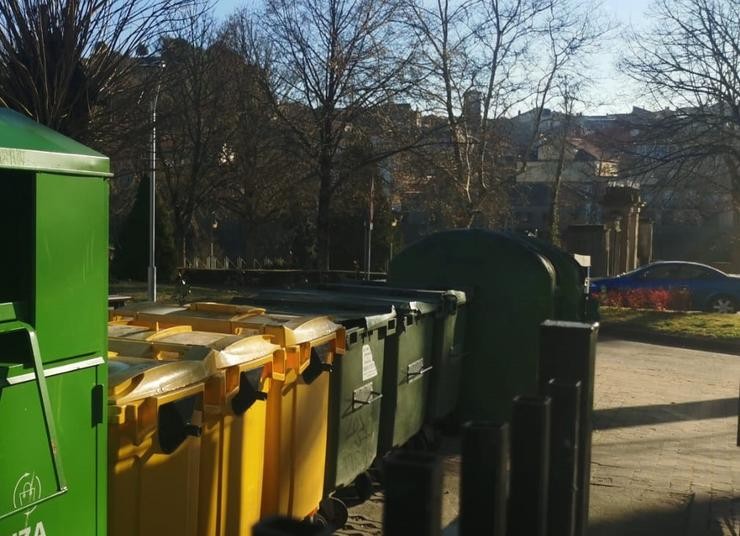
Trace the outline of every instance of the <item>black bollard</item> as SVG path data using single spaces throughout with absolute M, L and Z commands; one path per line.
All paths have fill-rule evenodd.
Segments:
M 467 422 L 462 429 L 462 456 L 459 536 L 505 536 L 509 474 L 509 426 L 505 423 L 501 424 L 489 422 Z
M 550 471 L 547 536 L 573 536 L 575 531 L 575 514 L 578 487 L 577 474 L 577 464 L 580 398 L 580 382 L 552 379 L 548 385 L 548 394 L 551 400 Z
M 511 486 L 508 516 L 508 536 L 545 536 L 547 521 L 547 502 L 549 466 L 550 416 L 550 398 L 545 396 L 517 396 L 513 401 L 511 430 Z
M 385 501 L 383 513 L 383 535 L 388 536 L 441 536 L 441 466 L 438 457 L 428 452 L 399 451 L 390 455 L 384 463 L 385 473 Z
M 316 525 L 311 523 L 290 518 L 276 516 L 265 519 L 254 525 L 252 531 L 252 536 L 327 536 L 331 534 L 331 530 L 329 528 Z
M 576 536 L 586 536 L 588 519 L 593 405 L 596 342 L 598 335 L 598 323 L 590 324 L 548 320 L 541 325 L 540 336 L 539 388 L 541 393 L 547 393 L 547 384 L 551 378 L 581 382 L 580 415 L 580 425 L 578 447 L 578 486 L 576 510 Z

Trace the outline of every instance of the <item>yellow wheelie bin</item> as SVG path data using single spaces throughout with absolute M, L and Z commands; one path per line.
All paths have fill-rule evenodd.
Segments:
M 270 389 L 273 360 L 280 363 L 285 360 L 285 353 L 281 346 L 271 343 L 271 336 L 259 335 L 246 337 L 207 332 L 191 331 L 189 325 L 149 332 L 145 340 L 110 338 L 110 350 L 155 359 L 201 359 L 211 374 L 205 385 L 205 405 L 201 451 L 200 478 L 200 496 L 198 510 L 198 535 L 223 536 L 234 534 L 250 534 L 251 528 L 260 519 L 265 447 L 265 423 L 267 408 L 264 402 Z
M 263 516 L 279 514 L 301 519 L 315 514 L 324 495 L 323 485 L 326 459 L 329 382 L 328 374 L 335 355 L 345 353 L 345 329 L 334 323 L 327 317 L 276 317 L 272 315 L 262 315 L 259 323 L 251 323 L 246 329 L 260 328 L 266 333 L 274 336 L 275 341 L 286 349 L 287 363 L 284 378 L 273 377 L 275 382 L 268 396 L 267 435 L 262 512 Z
M 147 323 L 156 323 L 158 328 L 163 328 L 181 325 L 189 325 L 195 330 L 228 333 L 234 333 L 238 326 L 238 320 L 265 313 L 264 309 L 256 307 L 206 302 L 196 302 L 182 307 L 174 306 L 148 304 L 134 305 L 109 312 L 110 324 Z
M 225 334 L 252 334 L 257 332 L 273 336 L 273 342 L 285 349 L 284 359 L 274 359 L 271 369 L 271 385 L 268 391 L 266 414 L 266 443 L 264 477 L 261 512 L 263 516 L 275 514 L 304 518 L 315 514 L 323 497 L 323 485 L 327 436 L 328 394 L 329 381 L 326 372 L 330 372 L 334 356 L 345 352 L 345 330 L 327 317 L 301 317 L 293 315 L 272 315 L 264 313 L 264 309 L 208 303 L 194 304 L 187 308 L 147 308 L 134 313 L 124 312 L 130 322 L 148 328 L 135 335 L 142 338 L 157 337 L 161 341 L 164 333 L 182 332 L 188 327 L 177 324 L 191 322 L 191 327 L 204 326 L 197 315 L 205 313 L 209 321 L 208 326 Z M 127 320 L 114 318 L 111 327 L 118 326 Z M 261 311 L 252 315 L 246 311 Z
M 109 358 L 109 388 L 108 399 L 109 421 L 108 456 L 108 536 L 141 536 L 171 534 L 194 536 L 197 532 L 197 511 L 199 492 L 199 473 L 204 383 L 208 374 L 202 361 L 160 362 L 143 358 L 114 356 Z

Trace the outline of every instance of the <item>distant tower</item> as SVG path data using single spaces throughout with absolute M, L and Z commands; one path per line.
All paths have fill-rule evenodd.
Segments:
M 470 133 L 474 135 L 478 133 L 480 126 L 482 110 L 481 104 L 482 98 L 481 92 L 475 89 L 471 89 L 464 92 L 463 113 L 463 117 Z

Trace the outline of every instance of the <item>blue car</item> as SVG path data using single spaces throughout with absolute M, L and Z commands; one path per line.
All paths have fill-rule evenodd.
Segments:
M 614 277 L 593 279 L 590 288 L 592 293 L 616 290 L 645 289 L 687 289 L 691 297 L 692 308 L 721 313 L 736 313 L 740 304 L 740 276 L 729 275 L 710 266 L 698 263 L 677 261 L 663 261 L 653 263 Z

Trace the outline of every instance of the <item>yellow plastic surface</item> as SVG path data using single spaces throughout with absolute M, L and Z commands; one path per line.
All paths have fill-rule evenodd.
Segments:
M 323 496 L 323 485 L 326 455 L 329 384 L 329 373 L 322 373 L 309 385 L 300 376 L 309 365 L 312 349 L 321 346 L 328 348 L 328 360 L 344 352 L 345 330 L 327 317 L 305 317 L 259 314 L 217 304 L 192 304 L 190 308 L 166 311 L 143 311 L 136 313 L 134 323 L 149 323 L 154 331 L 185 324 L 198 331 L 213 331 L 225 334 L 260 332 L 271 337 L 273 342 L 283 347 L 282 353 L 276 351 L 272 362 L 263 375 L 263 391 L 268 393 L 267 404 L 256 403 L 248 410 L 242 430 L 237 430 L 237 419 L 230 416 L 228 407 L 210 401 L 220 393 L 228 392 L 227 378 L 221 375 L 222 387 L 209 380 L 206 390 L 207 409 L 203 440 L 202 488 L 201 505 L 207 505 L 200 517 L 199 534 L 237 534 L 255 520 L 256 512 L 251 509 L 258 501 L 243 502 L 237 507 L 246 521 L 233 526 L 231 514 L 212 514 L 220 503 L 221 512 L 238 497 L 243 498 L 262 487 L 260 516 L 283 515 L 301 519 L 315 513 Z M 261 482 L 244 478 L 232 480 L 224 478 L 219 491 L 215 476 L 224 475 L 224 467 L 242 464 L 242 471 L 252 471 L 262 460 L 264 455 L 264 477 Z M 231 443 L 235 435 L 242 434 L 246 437 L 260 426 L 264 426 L 265 440 L 261 454 L 253 442 L 245 441 L 238 450 Z M 155 336 L 157 344 L 173 340 L 168 336 Z M 206 459 L 216 460 L 220 469 L 206 466 Z M 179 343 L 192 336 L 185 332 L 179 332 Z M 217 419 L 210 416 L 220 408 L 225 413 Z M 264 416 L 253 409 L 264 408 Z M 217 501 L 213 497 L 219 493 L 222 498 Z M 227 519 L 222 524 L 217 519 Z
M 323 486 L 326 456 L 328 396 L 329 376 L 323 373 L 311 384 L 306 384 L 292 368 L 286 376 L 286 381 L 275 381 L 270 391 L 268 401 L 264 483 L 262 503 L 262 516 L 281 515 L 302 519 L 314 513 L 323 497 Z
M 163 404 L 202 394 L 204 389 L 202 381 L 188 386 L 163 391 L 161 395 L 130 399 L 128 392 L 149 380 L 141 375 L 135 375 L 126 379 L 123 375 L 121 385 L 111 385 L 111 394 L 108 447 L 109 484 L 108 489 L 108 536 L 159 536 L 163 534 L 195 535 L 198 493 L 201 438 L 189 436 L 172 454 L 164 454 L 159 446 L 157 431 L 158 408 Z M 198 419 L 200 412 L 195 411 L 194 420 Z M 190 373 L 180 375 L 179 382 Z M 154 379 L 164 385 L 160 377 Z M 112 364 L 118 358 L 111 358 Z
M 234 415 L 228 404 L 218 404 L 218 400 L 212 400 L 229 390 L 227 374 L 221 374 L 213 377 L 206 387 L 206 413 L 202 441 L 202 457 L 200 475 L 200 494 L 198 516 L 198 535 L 251 535 L 251 527 L 260 520 L 265 450 L 265 421 L 268 403 L 257 401 L 241 416 Z M 261 391 L 270 393 L 270 378 L 263 374 L 260 386 Z
M 114 348 L 157 359 L 200 359 L 211 372 L 211 377 L 205 382 L 203 429 L 200 448 L 199 493 L 197 508 L 197 534 L 205 536 L 250 535 L 252 527 L 260 518 L 265 445 L 265 423 L 267 404 L 263 401 L 256 401 L 241 415 L 234 415 L 230 402 L 239 390 L 240 373 L 258 369 L 262 371 L 258 389 L 268 394 L 271 381 L 269 377 L 273 355 L 284 356 L 281 347 L 270 342 L 271 337 L 262 335 L 246 337 L 183 330 L 175 328 L 152 332 L 147 343 L 139 340 L 111 339 L 110 344 Z M 207 342 L 211 347 L 200 346 Z

